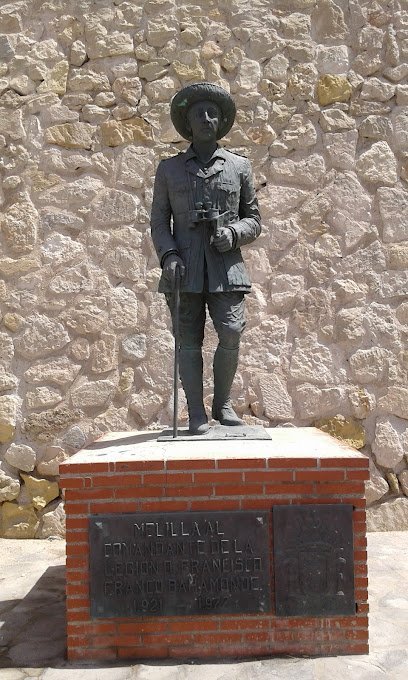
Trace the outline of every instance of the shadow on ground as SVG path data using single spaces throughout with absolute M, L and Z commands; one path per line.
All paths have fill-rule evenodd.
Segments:
M 124 433 L 122 437 L 118 437 L 94 441 L 86 447 L 85 451 L 102 450 L 106 448 L 111 448 L 113 443 L 116 447 L 122 445 L 131 446 L 156 440 L 161 433 L 161 431 L 150 431 L 152 432 L 134 433 Z
M 21 667 L 34 667 L 59 664 L 65 660 L 66 638 L 65 595 L 65 566 L 59 565 L 48 567 L 42 576 L 24 598 L 20 599 L 0 601 L 0 668 Z

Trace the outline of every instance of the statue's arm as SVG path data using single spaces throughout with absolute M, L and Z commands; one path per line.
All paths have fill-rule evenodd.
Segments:
M 161 265 L 162 266 L 167 255 L 173 253 L 177 253 L 177 245 L 171 231 L 171 206 L 169 198 L 167 180 L 163 161 L 161 161 L 156 172 L 150 223 L 151 227 L 151 233 L 154 246 Z
M 249 161 L 245 159 L 245 164 L 241 176 L 241 188 L 239 208 L 239 221 L 231 225 L 235 236 L 234 243 L 234 247 L 238 248 L 255 240 L 261 234 L 261 221 L 258 203 L 254 186 L 251 166 Z

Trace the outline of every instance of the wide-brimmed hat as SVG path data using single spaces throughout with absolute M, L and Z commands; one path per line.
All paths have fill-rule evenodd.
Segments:
M 215 84 L 206 82 L 200 82 L 186 86 L 173 97 L 170 110 L 172 122 L 178 133 L 186 139 L 191 141 L 192 137 L 187 124 L 187 113 L 189 109 L 194 103 L 205 100 L 214 102 L 219 108 L 221 112 L 221 118 L 217 135 L 217 139 L 220 139 L 226 135 L 233 125 L 236 113 L 235 103 L 229 93 L 221 87 Z

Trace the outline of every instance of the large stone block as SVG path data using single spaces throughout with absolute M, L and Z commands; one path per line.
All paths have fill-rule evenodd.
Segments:
M 402 241 L 407 239 L 408 209 L 408 194 L 406 190 L 401 187 L 392 188 L 380 187 L 377 192 L 378 196 L 380 213 L 383 223 L 383 238 L 386 243 Z
M 105 296 L 96 294 L 87 296 L 82 294 L 76 298 L 73 305 L 64 313 L 64 319 L 67 326 L 73 329 L 78 333 L 94 333 L 99 331 L 106 327 L 106 323 L 108 318 L 107 301 Z
M 325 74 L 337 75 L 340 74 L 346 74 L 349 69 L 349 48 L 345 45 L 327 46 L 321 45 L 318 48 L 316 57 L 317 61 L 317 67 L 320 73 Z
M 398 110 L 395 116 L 394 123 L 395 135 L 396 147 L 399 152 L 404 152 L 408 151 L 408 108 L 403 108 Z
M 113 394 L 115 387 L 115 383 L 109 380 L 98 380 L 94 381 L 85 381 L 74 388 L 71 394 L 72 406 L 87 409 L 106 405 Z
M 331 351 L 326 347 L 318 342 L 315 335 L 313 333 L 310 337 L 297 339 L 294 344 L 294 349 L 290 363 L 289 372 L 292 378 L 300 382 L 310 382 L 319 385 L 324 385 L 335 382 L 335 372 L 333 364 L 333 357 Z
M 253 91 L 257 86 L 261 78 L 261 68 L 258 62 L 244 57 L 240 64 L 239 72 L 237 78 L 237 84 L 240 90 L 247 91 Z
M 141 79 L 135 76 L 131 77 L 122 76 L 115 79 L 112 88 L 114 93 L 118 99 L 122 99 L 132 106 L 137 106 L 140 100 L 142 93 L 142 84 Z
M 33 204 L 30 200 L 27 199 L 14 202 L 5 212 L 0 219 L 0 226 L 5 238 L 7 244 L 13 254 L 18 255 L 23 255 L 32 251 L 36 243 L 37 238 L 38 220 L 38 213 Z
M 39 516 L 40 522 L 36 534 L 36 538 L 40 538 L 44 539 L 49 538 L 58 538 L 62 539 L 65 538 L 65 528 L 66 520 L 63 501 L 56 501 L 50 503 L 45 507 L 43 512 L 40 511 Z
M 5 454 L 5 460 L 13 467 L 26 472 L 31 472 L 35 467 L 37 459 L 37 454 L 30 446 L 23 444 L 16 444 L 14 443 L 10 445 Z
M 125 358 L 133 360 L 140 360 L 145 358 L 147 354 L 147 339 L 145 334 L 137 334 L 126 337 L 122 341 L 122 351 Z
M 66 59 L 60 61 L 56 64 L 47 72 L 43 81 L 37 88 L 38 93 L 52 92 L 58 95 L 64 95 L 67 89 L 67 81 L 69 70 L 69 63 Z
M 373 348 L 357 350 L 349 359 L 349 363 L 353 378 L 358 381 L 364 383 L 379 383 L 384 379 L 387 366 L 387 358 L 389 358 L 387 351 L 379 347 L 373 347 Z
M 89 205 L 90 201 L 104 188 L 104 184 L 102 180 L 89 176 L 85 176 L 71 182 L 58 183 L 53 187 L 40 193 L 38 199 L 41 205 L 50 206 L 55 206 L 60 210 L 67 210 L 72 213 L 75 209 L 82 208 Z
M 112 326 L 116 331 L 137 328 L 138 310 L 138 301 L 137 296 L 131 289 L 123 287 L 118 287 L 113 291 L 109 302 L 110 306 L 109 313 L 109 319 Z
M 10 139 L 15 141 L 20 140 L 25 137 L 25 131 L 23 125 L 22 113 L 21 109 L 12 110 L 2 109 L 0 117 L 0 134 L 10 137 Z
M 364 138 L 379 140 L 391 141 L 393 133 L 392 124 L 388 117 L 377 115 L 368 115 L 361 123 L 359 127 L 359 134 Z
M 109 91 L 111 89 L 109 79 L 107 75 L 103 73 L 102 74 L 86 69 L 72 69 L 72 73 L 68 81 L 68 90 L 72 92 L 83 94 L 93 92 Z
M 52 265 L 55 269 L 61 265 L 67 265 L 73 263 L 80 263 L 84 258 L 85 254 L 85 250 L 83 245 L 70 237 L 59 233 L 56 233 L 45 239 L 41 247 L 41 251 L 43 262 L 46 264 Z
M 92 137 L 94 129 L 90 124 L 81 122 L 76 122 L 72 123 L 66 123 L 49 127 L 45 133 L 45 138 L 48 143 L 57 145 L 69 149 L 90 149 L 92 144 Z
M 5 538 L 18 538 L 22 539 L 29 538 L 34 538 L 39 524 L 39 520 L 33 507 L 11 502 L 4 502 L 0 509 L 0 525 L 1 535 Z
M 271 162 L 271 169 L 272 175 L 279 182 L 297 185 L 312 189 L 322 180 L 326 170 L 323 156 L 319 154 L 311 154 L 305 159 L 295 161 L 291 159 L 278 159 Z
M 350 130 L 356 128 L 356 123 L 354 119 L 346 113 L 340 109 L 334 108 L 328 109 L 321 112 L 319 122 L 322 128 L 326 132 L 333 132 L 341 130 Z
M 10 391 L 15 389 L 19 382 L 18 378 L 14 375 L 5 371 L 4 367 L 0 366 L 0 395 L 4 392 Z
M 390 386 L 384 396 L 380 397 L 379 402 L 379 406 L 384 409 L 395 415 L 408 420 L 408 390 L 406 387 Z
M 367 527 L 368 531 L 408 531 L 408 498 L 403 498 L 390 499 L 377 506 L 368 508 L 367 515 Z
M 44 356 L 62 348 L 69 342 L 70 338 L 67 332 L 61 323 L 44 315 L 38 314 L 34 314 L 27 319 L 27 326 L 21 335 L 15 337 L 15 347 L 17 352 L 26 359 L 35 359 Z
M 2 444 L 10 442 L 13 438 L 16 429 L 18 412 L 21 400 L 18 396 L 10 396 L 0 396 L 0 443 Z
M 0 35 L 0 58 L 6 62 L 10 60 L 14 56 L 15 52 L 14 46 L 12 41 L 9 37 L 5 35 Z
M 62 395 L 59 390 L 51 387 L 42 386 L 36 388 L 33 390 L 26 393 L 25 399 L 25 403 L 28 409 L 38 409 L 53 406 L 62 401 Z
M 170 41 L 175 38 L 178 32 L 178 28 L 175 22 L 170 18 L 163 17 L 149 20 L 147 25 L 146 38 L 149 45 L 160 48 L 165 46 Z
M 170 75 L 153 82 L 147 83 L 145 87 L 145 93 L 149 100 L 154 104 L 162 102 L 166 104 L 181 86 L 180 80 Z
M 317 86 L 317 94 L 320 106 L 326 106 L 335 102 L 346 102 L 351 98 L 352 88 L 349 82 L 345 76 L 333 75 L 328 74 L 320 77 Z
M 382 81 L 377 78 L 369 78 L 364 82 L 361 92 L 361 98 L 364 99 L 378 101 L 387 101 L 393 97 L 395 93 L 395 86 L 389 83 Z
M 73 363 L 69 358 L 65 357 L 51 358 L 45 361 L 39 361 L 35 362 L 25 371 L 24 376 L 26 382 L 35 384 L 42 383 L 46 383 L 50 382 L 62 386 L 73 382 L 75 378 L 81 369 L 81 365 Z
M 317 141 L 317 133 L 314 125 L 307 117 L 300 114 L 295 114 L 291 119 L 279 137 L 279 142 L 283 144 L 287 150 L 304 150 L 315 145 Z
M 127 120 L 121 121 L 109 121 L 102 123 L 100 127 L 101 137 L 103 144 L 109 147 L 114 147 L 124 145 L 122 144 L 137 142 L 135 143 L 148 142 L 152 140 L 152 130 L 150 125 L 141 118 L 138 117 Z
M 370 479 L 366 483 L 365 487 L 366 487 L 365 493 L 367 505 L 371 505 L 375 502 L 379 500 L 389 491 L 389 487 L 388 483 L 371 460 L 370 461 Z
M 98 40 L 93 41 L 89 40 L 86 41 L 86 50 L 90 59 L 96 59 L 110 57 L 116 57 L 122 55 L 128 55 L 133 54 L 133 41 L 132 36 L 126 33 L 121 33 L 114 31 L 110 34 Z
M 25 488 L 31 498 L 33 506 L 38 510 L 45 508 L 50 502 L 59 496 L 59 487 L 57 482 L 44 479 L 39 479 L 31 475 L 21 473 L 21 476 L 25 484 Z
M 12 339 L 9 334 L 2 332 L 4 333 L 0 333 L 0 366 L 3 368 L 10 368 L 12 360 L 14 356 L 14 344 Z
M 315 6 L 315 10 L 313 14 L 313 19 L 315 24 L 315 28 L 319 42 L 330 41 L 345 41 L 348 35 L 349 30 L 345 20 L 343 9 L 336 3 L 332 0 L 321 0 Z
M 340 170 L 348 171 L 354 168 L 355 161 L 355 157 L 358 138 L 358 134 L 357 130 L 351 130 L 345 132 L 329 133 L 324 136 L 325 147 L 332 166 Z
M 76 409 L 71 409 L 65 406 L 58 406 L 53 409 L 46 410 L 40 413 L 34 413 L 27 416 L 23 422 L 22 428 L 26 435 L 32 439 L 44 442 L 49 442 L 53 440 L 57 434 L 65 430 L 71 425 L 80 420 L 83 416 L 82 410 Z
M 336 438 L 341 440 L 353 448 L 360 449 L 364 447 L 366 442 L 365 431 L 361 423 L 352 419 L 346 418 L 342 415 L 338 415 L 327 419 L 320 419 L 315 422 L 316 427 Z
M 153 175 L 153 168 L 154 154 L 151 149 L 141 146 L 129 145 L 123 149 L 119 157 L 118 173 L 117 178 L 119 183 L 129 186 L 135 189 L 140 189 L 144 187 L 147 179 Z
M 384 185 L 394 185 L 398 181 L 397 168 L 397 161 L 390 147 L 385 141 L 374 143 L 371 148 L 360 156 L 356 164 L 357 172 L 364 181 Z
M 40 461 L 38 462 L 36 467 L 39 475 L 43 475 L 47 477 L 53 477 L 59 475 L 59 467 L 70 455 L 59 446 L 49 445 L 45 450 Z
M 91 370 L 95 373 L 104 373 L 112 370 L 117 366 L 116 347 L 116 335 L 109 333 L 101 333 L 101 337 L 91 346 L 90 357 L 90 362 Z
M 392 416 L 378 418 L 376 422 L 375 437 L 372 447 L 377 463 L 383 467 L 393 469 L 404 459 L 404 455 L 408 455 L 408 423 L 401 419 Z
M 317 419 L 322 417 L 333 416 L 344 409 L 345 399 L 344 391 L 337 387 L 329 388 L 321 388 L 315 385 L 305 383 L 297 386 L 294 391 L 293 398 L 296 408 L 296 413 L 301 420 L 310 419 Z
M 137 217 L 137 208 L 141 201 L 129 193 L 115 189 L 104 189 L 92 202 L 90 216 L 93 226 L 98 227 L 102 227 L 121 226 L 128 223 L 133 223 Z
M 268 320 L 261 320 L 259 324 L 250 329 L 244 334 L 242 346 L 241 359 L 242 366 L 252 372 L 258 374 L 278 368 L 282 360 L 286 360 L 290 347 L 287 341 L 288 324 L 286 320 L 280 318 L 276 315 L 272 315 Z
M 0 502 L 13 500 L 19 496 L 20 490 L 20 480 L 15 467 L 10 465 L 4 461 L 0 461 Z
M 262 405 L 263 413 L 270 421 L 285 421 L 292 420 L 294 416 L 294 411 L 292 405 L 292 400 L 289 394 L 284 380 L 277 375 L 266 373 L 259 375 L 259 387 L 262 399 Z

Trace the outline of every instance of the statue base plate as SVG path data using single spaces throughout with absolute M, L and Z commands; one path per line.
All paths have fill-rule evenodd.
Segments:
M 189 440 L 200 441 L 240 439 L 251 440 L 260 440 L 271 439 L 269 433 L 261 426 L 250 426 L 246 425 L 238 426 L 224 426 L 219 424 L 212 426 L 204 435 L 193 435 L 189 433 L 188 428 L 179 428 L 177 438 L 173 438 L 173 429 L 164 429 L 157 439 L 157 441 L 184 441 Z

